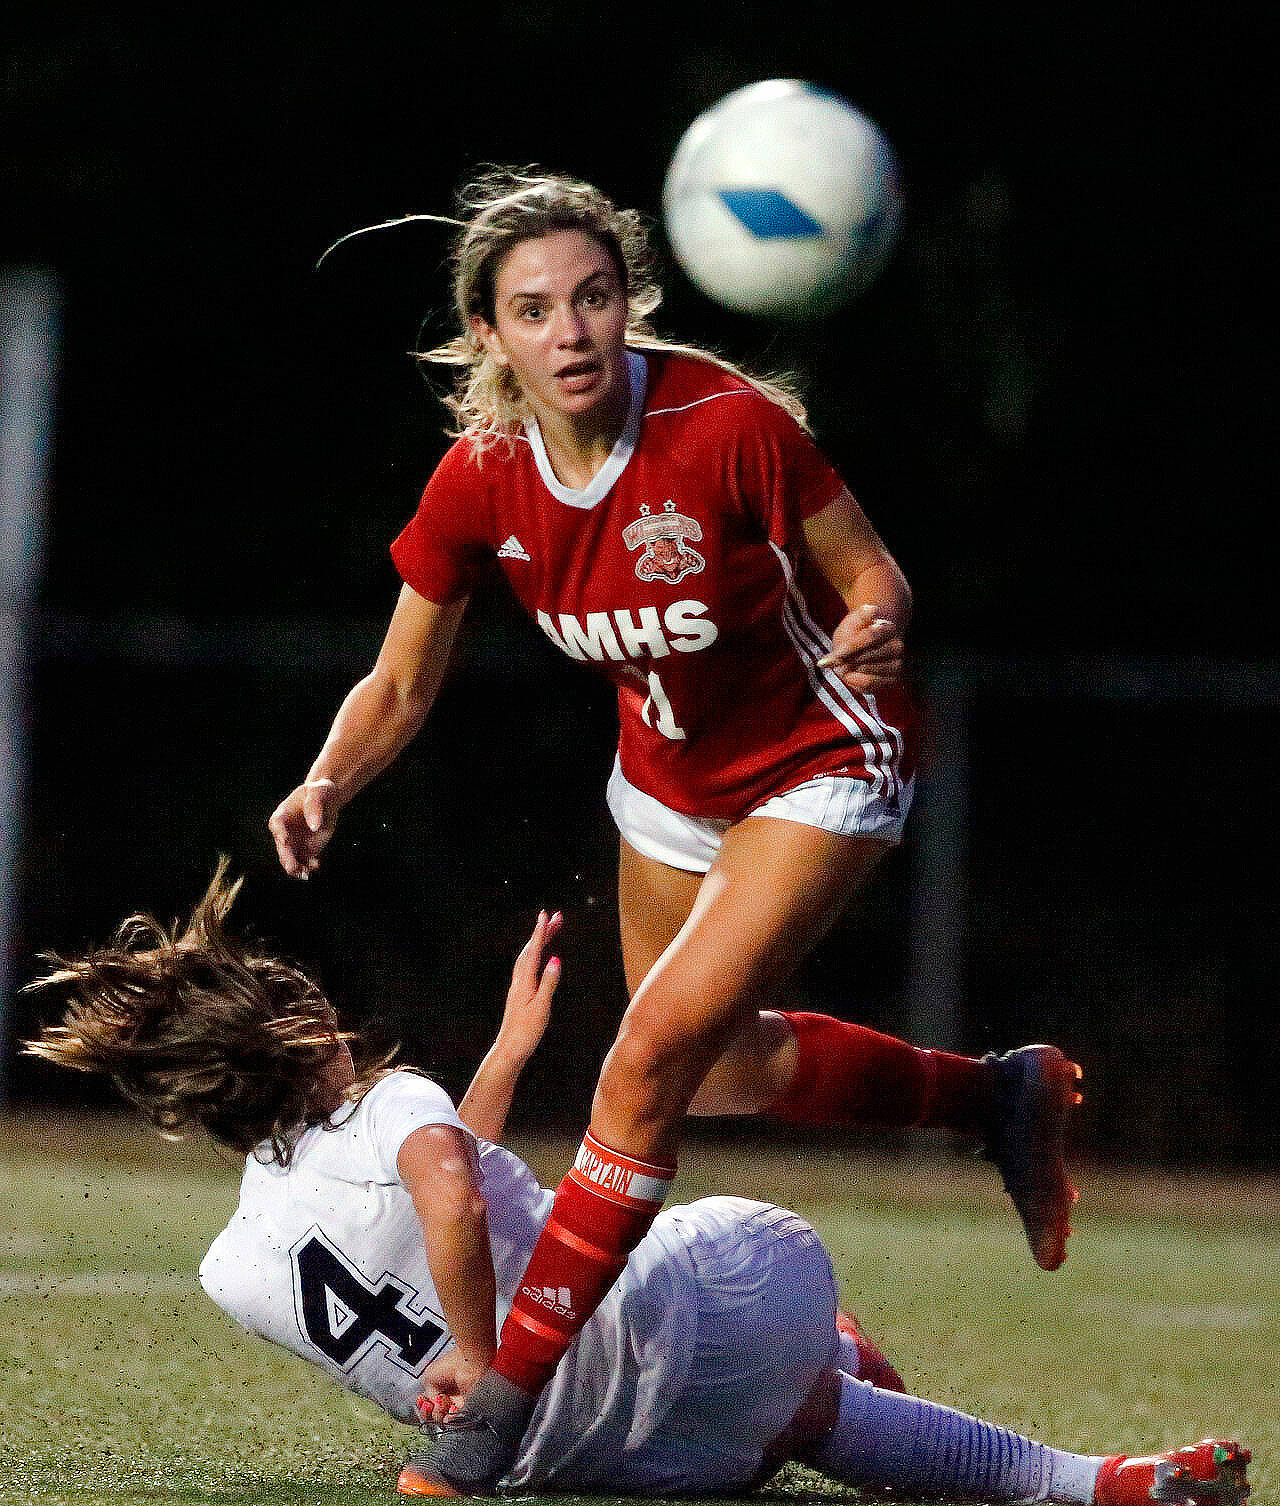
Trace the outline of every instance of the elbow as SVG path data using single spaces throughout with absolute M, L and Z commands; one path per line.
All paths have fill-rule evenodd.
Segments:
M 478 1181 L 467 1161 L 460 1157 L 442 1162 L 430 1196 L 432 1205 L 441 1221 L 461 1225 L 483 1221 L 487 1218 L 487 1205 Z
M 374 692 L 385 716 L 408 725 L 420 724 L 430 707 L 435 686 L 426 686 L 419 675 L 401 673 L 379 661 L 370 673 L 366 682 Z
M 904 629 L 908 626 L 912 618 L 914 602 L 912 589 L 904 574 L 898 568 L 897 572 L 900 592 L 900 605 L 901 609 L 900 626 Z
M 424 1223 L 443 1227 L 483 1221 L 487 1215 L 481 1177 L 464 1132 L 450 1125 L 436 1124 L 418 1128 L 403 1143 L 397 1162 L 401 1179 Z
M 425 1229 L 433 1239 L 453 1244 L 459 1242 L 468 1243 L 487 1229 L 487 1204 L 479 1188 L 466 1179 L 439 1176 L 431 1179 L 430 1183 L 415 1190 L 414 1202 Z
M 432 1208 L 432 1216 L 437 1228 L 442 1231 L 452 1231 L 451 1237 L 465 1238 L 476 1232 L 487 1229 L 487 1206 L 484 1198 L 476 1189 L 460 1189 L 439 1199 Z
M 873 593 L 881 596 L 880 604 L 886 608 L 903 630 L 910 622 L 913 606 L 913 594 L 910 584 L 901 568 L 893 557 L 886 552 L 876 562 L 873 578 L 879 587 L 872 586 Z M 860 572 L 860 579 L 867 584 L 871 584 L 865 572 Z
M 460 1185 L 451 1197 L 447 1199 L 443 1212 L 446 1218 L 460 1225 L 473 1224 L 487 1221 L 487 1205 L 484 1197 L 480 1190 L 472 1185 Z

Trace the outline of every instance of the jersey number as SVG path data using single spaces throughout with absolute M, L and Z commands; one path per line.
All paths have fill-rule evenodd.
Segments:
M 415 1374 L 446 1330 L 429 1316 L 416 1317 L 404 1310 L 418 1294 L 387 1272 L 375 1288 L 347 1263 L 343 1257 L 314 1232 L 291 1251 L 296 1273 L 301 1325 L 309 1341 L 332 1361 L 345 1369 L 378 1339 Z
M 647 676 L 650 693 L 643 706 L 641 714 L 644 722 L 670 740 L 684 740 L 687 732 L 676 723 L 673 709 L 664 691 L 657 673 L 651 670 Z

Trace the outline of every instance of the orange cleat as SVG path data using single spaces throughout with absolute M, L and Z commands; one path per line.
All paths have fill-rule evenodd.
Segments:
M 422 1473 L 410 1463 L 406 1463 L 401 1469 L 397 1481 L 397 1493 L 404 1496 L 424 1496 L 458 1498 L 461 1493 L 453 1487 L 445 1482 L 433 1479 Z
M 899 1373 L 876 1344 L 865 1335 L 855 1317 L 838 1310 L 836 1317 L 836 1327 L 841 1336 L 851 1341 L 857 1351 L 858 1369 L 850 1372 L 855 1378 L 866 1381 L 880 1389 L 905 1393 L 906 1387 Z
M 1064 1156 L 1065 1131 L 1074 1108 L 1083 1100 L 1077 1085 L 1082 1075 L 1080 1067 L 1054 1046 L 1040 1044 L 982 1058 L 997 1072 L 995 1117 L 983 1153 L 995 1164 L 1020 1217 L 1035 1261 L 1043 1270 L 1055 1270 L 1065 1261 L 1070 1210 L 1080 1196 L 1067 1178 Z
M 1175 1503 L 1179 1506 L 1243 1506 L 1251 1492 L 1245 1474 L 1252 1453 L 1237 1443 L 1209 1439 L 1155 1456 L 1131 1458 L 1121 1455 L 1105 1459 L 1094 1489 L 1094 1506 L 1147 1506 L 1151 1502 Z

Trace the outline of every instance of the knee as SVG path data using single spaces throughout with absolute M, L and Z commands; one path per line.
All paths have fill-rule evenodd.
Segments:
M 640 1117 L 682 1116 L 704 1075 L 704 1051 L 696 1035 L 643 1015 L 625 1020 L 617 1038 L 606 1059 L 599 1082 L 598 1099 L 608 1110 L 629 1112 Z
M 601 1077 L 601 1087 L 607 1091 L 627 1091 L 635 1095 L 650 1091 L 665 1078 L 673 1051 L 661 1032 L 655 1029 L 645 1020 L 625 1020 L 606 1058 Z

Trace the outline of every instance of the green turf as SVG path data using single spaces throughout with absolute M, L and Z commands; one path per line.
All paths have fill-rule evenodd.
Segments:
M 1183 1443 L 1210 1432 L 1238 1436 L 1256 1450 L 1254 1502 L 1280 1501 L 1280 1390 L 1280 1182 L 1087 1174 L 1068 1266 L 1052 1276 L 1035 1271 L 986 1169 L 948 1158 L 886 1162 L 845 1153 L 810 1159 L 791 1149 L 748 1159 L 705 1144 L 687 1153 L 677 1195 L 727 1189 L 787 1202 L 815 1220 L 835 1255 L 847 1299 L 921 1394 L 985 1415 L 1051 1442 L 1101 1452 Z M 207 1149 L 168 1146 L 121 1121 L 10 1120 L 0 1128 L 0 1315 L 5 1335 L 0 1357 L 0 1503 L 69 1503 L 333 1506 L 388 1501 L 408 1433 L 292 1357 L 244 1335 L 207 1302 L 194 1282 L 197 1260 L 233 1206 L 238 1172 Z M 791 1469 L 769 1492 L 790 1497 L 832 1493 L 818 1477 Z M 563 1144 L 522 1146 L 543 1176 L 555 1176 L 569 1149 Z

